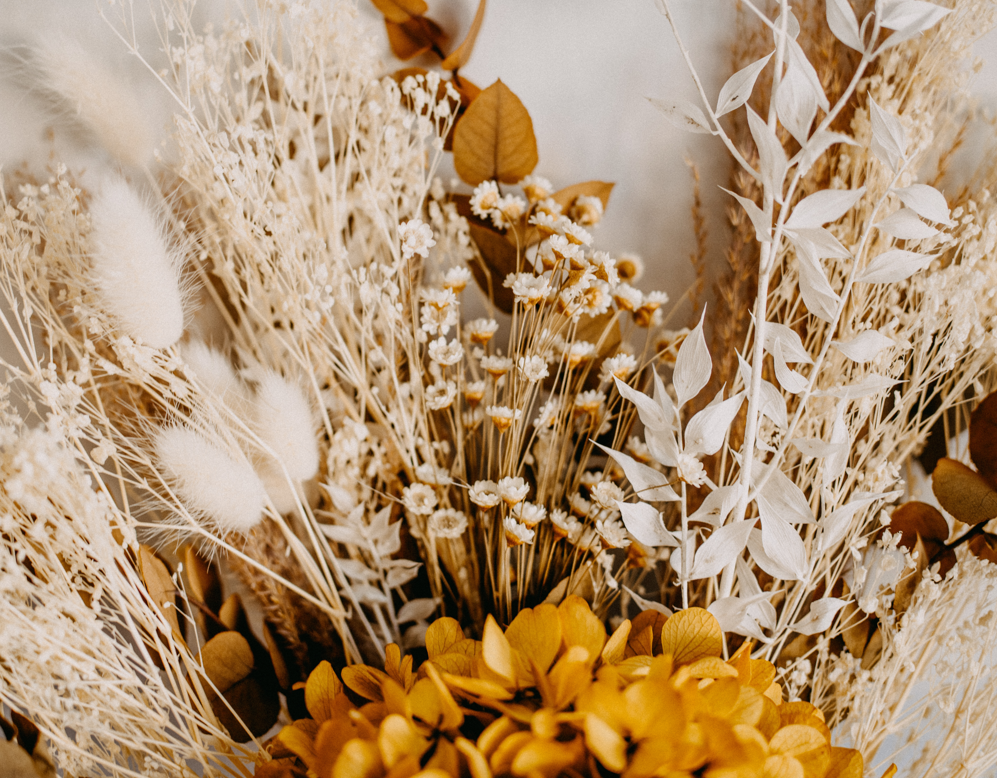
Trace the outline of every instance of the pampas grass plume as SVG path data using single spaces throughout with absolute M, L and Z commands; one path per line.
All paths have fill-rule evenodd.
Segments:
M 69 36 L 47 34 L 39 37 L 32 47 L 30 60 L 40 81 L 40 86 L 52 94 L 86 130 L 93 134 L 112 156 L 127 165 L 142 167 L 151 160 L 154 149 L 154 134 L 134 90 L 92 52 Z
M 201 433 L 184 426 L 174 426 L 159 430 L 154 441 L 154 448 L 157 459 L 189 510 L 213 521 L 225 532 L 248 533 L 262 518 L 267 498 L 264 487 L 249 462 L 244 459 L 236 459 Z
M 246 393 L 245 386 L 236 373 L 228 357 L 223 353 L 198 340 L 187 342 L 182 348 L 182 355 L 185 365 L 190 371 L 197 382 L 207 393 L 214 396 L 227 403 L 234 402 Z
M 269 372 L 260 382 L 256 392 L 254 412 L 255 429 L 257 433 L 283 467 L 288 477 L 295 480 L 311 479 L 317 472 L 319 464 L 315 419 L 310 404 L 299 386 L 290 382 L 274 372 Z
M 129 184 L 118 176 L 104 181 L 91 206 L 93 261 L 93 278 L 103 306 L 126 334 L 154 348 L 168 348 L 182 336 L 184 324 L 184 299 L 180 276 L 180 255 L 170 247 L 152 210 Z

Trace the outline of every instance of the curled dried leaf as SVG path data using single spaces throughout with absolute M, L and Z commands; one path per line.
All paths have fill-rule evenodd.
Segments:
M 428 10 L 428 6 L 425 0 L 370 0 L 373 4 L 384 16 L 387 21 L 398 23 L 406 22 L 413 17 L 420 16 Z
M 446 70 L 456 70 L 467 64 L 473 51 L 474 46 L 483 21 L 487 0 L 480 0 L 476 12 L 464 41 L 450 54 L 441 62 L 441 67 Z
M 177 590 L 168 567 L 155 553 L 149 546 L 141 545 L 138 554 L 139 571 L 151 599 L 166 619 L 172 630 L 174 637 L 182 643 L 184 642 L 176 611 L 176 600 Z
M 429 18 L 421 16 L 415 16 L 401 23 L 392 22 L 386 18 L 385 23 L 389 44 L 395 56 L 404 61 L 408 60 L 444 45 L 448 38 L 440 26 Z
M 969 432 L 969 450 L 971 459 L 981 475 L 993 486 L 997 489 L 997 393 L 992 393 L 980 403 L 972 413 Z

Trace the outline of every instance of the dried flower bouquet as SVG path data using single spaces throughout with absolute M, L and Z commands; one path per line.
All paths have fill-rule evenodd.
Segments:
M 997 701 L 991 679 L 997 584 L 997 400 L 992 399 L 997 281 L 993 148 L 974 149 L 974 176 L 957 185 L 948 170 L 973 118 L 967 91 L 969 45 L 997 16 L 994 2 L 889 0 L 742 3 L 736 70 L 715 98 L 704 89 L 667 0 L 657 0 L 701 94 L 699 105 L 655 98 L 666 118 L 725 147 L 732 159 L 729 264 L 709 305 L 694 292 L 690 327 L 665 330 L 666 294 L 639 288 L 640 258 L 597 251 L 593 232 L 608 206 L 613 185 L 595 180 L 558 188 L 535 173 L 539 154 L 527 108 L 501 80 L 482 90 L 462 75 L 486 15 L 483 0 L 462 43 L 453 47 L 423 0 L 375 0 L 394 56 L 436 65 L 388 72 L 351 3 L 259 2 L 251 14 L 199 30 L 190 1 L 163 5 L 161 37 L 170 65 L 154 72 L 176 107 L 170 153 L 142 147 L 138 121 L 81 49 L 67 72 L 64 46 L 39 42 L 21 62 L 34 84 L 89 131 L 106 164 L 84 172 L 55 166 L 48 179 L 7 171 L 0 184 L 0 289 L 3 327 L 12 344 L 0 406 L 0 723 L 0 753 L 15 775 L 230 775 L 350 777 L 623 775 L 853 778 L 895 774 L 894 758 L 912 775 L 986 775 L 997 763 Z M 935 505 L 913 500 L 909 483 L 930 434 L 946 444 L 967 428 L 968 451 L 930 459 Z M 110 4 L 107 18 L 135 54 L 132 6 Z M 442 185 L 447 156 L 464 184 Z

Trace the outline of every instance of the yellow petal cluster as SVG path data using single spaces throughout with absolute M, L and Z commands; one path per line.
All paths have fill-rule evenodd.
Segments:
M 389 646 L 384 671 L 362 665 L 345 668 L 340 681 L 327 663 L 318 666 L 305 685 L 305 702 L 311 718 L 283 728 L 278 741 L 317 778 L 401 778 L 439 776 L 550 778 L 564 774 L 634 778 L 696 776 L 712 778 L 862 778 L 863 760 L 856 750 L 833 747 L 821 711 L 807 702 L 784 702 L 773 664 L 752 658 L 747 644 L 724 662 L 722 633 L 716 619 L 704 609 L 691 608 L 667 617 L 650 610 L 622 623 L 611 635 L 583 599 L 569 596 L 560 606 L 544 605 L 521 611 L 505 631 L 489 616 L 480 641 L 466 638 L 457 620 L 442 617 L 426 631 L 427 661 L 416 671 L 395 645 Z M 367 703 L 356 706 L 346 690 Z

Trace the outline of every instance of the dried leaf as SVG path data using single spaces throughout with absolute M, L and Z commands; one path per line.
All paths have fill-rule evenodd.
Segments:
M 937 234 L 938 230 L 924 223 L 913 210 L 905 207 L 898 210 L 875 225 L 878 229 L 896 238 L 908 240 L 919 240 L 932 237 Z
M 560 620 L 562 641 L 565 647 L 580 646 L 588 652 L 590 662 L 594 662 L 603 651 L 606 640 L 606 631 L 602 621 L 592 611 L 588 603 L 581 598 L 573 595 L 565 598 L 558 608 L 558 616 Z
M 564 211 L 568 211 L 578 198 L 582 196 L 598 197 L 602 203 L 604 211 L 608 206 L 609 198 L 616 183 L 592 180 L 570 186 L 553 193 L 552 198 L 561 206 Z
M 450 617 L 442 617 L 431 623 L 426 633 L 426 647 L 429 658 L 449 652 L 453 647 L 464 640 L 464 634 L 458 621 Z
M 606 664 L 615 664 L 623 660 L 628 642 L 632 626 L 632 622 L 628 619 L 622 622 L 608 639 L 601 654 L 602 661 Z
M 344 668 L 341 673 L 341 679 L 343 684 L 352 691 L 365 699 L 375 701 L 383 701 L 382 683 L 390 677 L 381 670 L 365 665 L 353 665 Z
M 717 103 L 716 116 L 720 117 L 738 108 L 747 102 L 759 75 L 772 57 L 774 52 L 754 62 L 732 75 L 723 86 L 718 97 Z
M 619 464 L 638 497 L 650 501 L 674 501 L 680 498 L 668 483 L 667 477 L 662 473 L 637 461 L 624 453 L 609 449 L 597 443 L 595 444 Z
M 476 12 L 464 41 L 440 63 L 443 70 L 456 70 L 466 65 L 470 58 L 483 21 L 486 5 L 486 0 L 480 0 Z
M 447 36 L 437 23 L 426 17 L 417 16 L 403 22 L 397 23 L 385 19 L 385 23 L 388 40 L 393 53 L 398 59 L 405 61 L 430 51 L 434 46 L 439 48 L 446 42 Z
M 796 204 L 785 224 L 786 228 L 816 228 L 836 221 L 849 211 L 862 196 L 865 192 L 865 186 L 857 189 L 845 190 L 829 189 L 816 192 L 808 196 Z
M 150 598 L 170 626 L 174 637 L 185 645 L 180 628 L 176 611 L 176 598 L 177 590 L 169 569 L 165 563 L 157 557 L 155 553 L 149 546 L 141 545 L 138 554 L 139 571 Z
M 542 604 L 534 608 L 525 608 L 520 611 L 505 631 L 505 637 L 509 645 L 533 662 L 544 674 L 549 669 L 561 646 L 562 634 L 558 608 L 549 604 Z
M 721 527 L 713 532 L 699 548 L 696 553 L 694 565 L 689 577 L 693 580 L 714 576 L 718 574 L 744 550 L 753 524 L 751 521 L 738 521 Z
M 342 685 L 329 662 L 324 660 L 309 674 L 305 687 L 305 704 L 311 718 L 320 724 L 333 716 L 335 699 L 342 691 Z
M 944 196 L 934 187 L 924 184 L 913 184 L 906 187 L 892 190 L 906 206 L 928 221 L 950 225 L 954 224 L 950 218 L 950 211 Z
M 872 135 L 871 150 L 882 162 L 892 168 L 896 172 L 901 161 L 905 158 L 907 146 L 906 135 L 902 125 L 897 117 L 882 110 L 870 96 L 869 100 Z
M 676 665 L 687 664 L 706 657 L 718 657 L 722 655 L 723 645 L 723 636 L 718 620 L 705 609 L 693 607 L 675 613 L 665 623 L 661 633 L 662 652 L 671 655 Z
M 843 627 L 842 637 L 848 650 L 854 657 L 861 659 L 864 653 L 869 639 L 870 623 L 869 617 L 853 602 L 849 602 L 843 607 L 840 623 Z
M 669 122 L 675 127 L 695 133 L 717 135 L 716 131 L 712 129 L 706 116 L 698 106 L 688 101 L 683 100 L 676 102 L 669 101 L 658 98 L 647 98 L 652 105 L 665 115 Z
M 469 233 L 480 255 L 480 262 L 473 261 L 468 264 L 479 286 L 497 308 L 508 314 L 512 312 L 515 299 L 512 290 L 503 286 L 504 279 L 511 273 L 517 272 L 519 261 L 519 254 L 516 248 L 508 242 L 502 234 L 490 228 L 469 223 Z
M 412 621 L 428 620 L 436 611 L 438 606 L 438 601 L 434 598 L 421 598 L 411 600 L 400 608 L 397 614 L 397 619 L 399 623 L 404 623 Z
M 805 778 L 814 778 L 825 776 L 830 766 L 830 748 L 823 735 L 818 729 L 802 724 L 791 724 L 780 729 L 771 739 L 770 748 L 774 754 L 793 757 L 803 764 Z
M 276 685 L 265 669 L 256 667 L 253 651 L 245 637 L 234 631 L 225 631 L 210 640 L 202 647 L 199 658 L 207 678 L 222 696 L 224 701 L 212 690 L 208 690 L 211 707 L 219 722 L 236 742 L 247 742 L 266 733 L 276 722 L 280 711 L 280 702 Z
M 203 605 L 211 612 L 217 613 L 222 605 L 222 594 L 221 581 L 218 571 L 217 566 L 201 557 L 193 546 L 186 546 L 183 550 L 184 570 L 187 580 L 189 597 Z
M 813 601 L 811 605 L 807 616 L 791 625 L 789 629 L 808 636 L 824 632 L 830 627 L 836 613 L 846 604 L 844 600 L 832 597 L 827 597 Z
M 896 508 L 892 513 L 889 528 L 892 533 L 901 533 L 900 544 L 909 550 L 914 550 L 918 536 L 927 542 L 933 541 L 944 544 L 949 535 L 949 527 L 944 517 L 933 505 L 916 501 L 909 501 Z
M 967 544 L 968 551 L 978 558 L 984 560 L 993 564 L 997 564 L 997 535 L 985 532 L 969 540 Z
M 778 560 L 780 566 L 786 568 L 791 573 L 789 580 L 806 580 L 809 568 L 805 546 L 797 531 L 785 519 L 778 515 L 762 511 L 759 505 L 762 528 L 762 544 L 769 559 Z
M 826 17 L 828 26 L 837 39 L 847 46 L 858 51 L 864 51 L 864 46 L 861 37 L 858 22 L 854 11 L 847 0 L 827 0 L 826 7 Z
M 932 490 L 942 507 L 959 521 L 973 525 L 985 522 L 997 517 L 997 493 L 982 476 L 961 463 L 949 458 L 941 458 L 932 475 Z
M 739 392 L 726 400 L 722 400 L 723 389 L 721 389 L 714 400 L 690 419 L 685 431 L 686 455 L 712 455 L 718 452 L 723 444 L 730 426 L 739 411 L 744 399 L 745 392 Z
M 516 183 L 532 172 L 538 161 L 537 147 L 531 118 L 520 100 L 500 79 L 478 95 L 457 124 L 454 137 L 454 161 L 456 172 L 467 183 L 474 186 L 486 180 L 494 179 L 504 183 Z
M 482 657 L 486 665 L 490 670 L 511 683 L 516 680 L 516 672 L 513 662 L 512 647 L 493 617 L 488 614 L 484 628 L 482 642 Z
M 420 16 L 428 10 L 428 6 L 425 0 L 371 0 L 374 6 L 382 13 L 386 20 L 396 23 L 402 23 L 416 16 Z
M 814 517 L 808 501 L 800 488 L 776 466 L 757 495 L 756 500 L 760 514 L 775 515 L 793 524 L 814 524 Z M 770 466 L 760 463 L 755 464 L 761 472 Z
M 864 771 L 864 764 L 861 752 L 855 749 L 832 746 L 830 750 L 830 767 L 825 778 L 862 778 Z M 840 3 L 846 0 L 839 0 Z
M 759 154 L 760 172 L 763 183 L 772 194 L 776 201 L 781 203 L 783 198 L 782 189 L 788 166 L 788 161 L 782 145 L 775 133 L 748 104 L 747 108 L 749 129 Z
M 875 284 L 899 282 L 928 267 L 938 254 L 925 254 L 899 249 L 893 249 L 880 254 L 873 259 L 858 278 L 856 282 Z
M 747 215 L 754 229 L 756 240 L 763 243 L 771 241 L 771 224 L 769 219 L 765 215 L 764 211 L 752 200 L 721 187 L 721 189 L 735 198 L 742 207 Z
M 832 341 L 832 345 L 844 355 L 856 363 L 863 364 L 873 360 L 884 350 L 893 346 L 895 341 L 876 330 L 866 330 L 848 342 Z
M 972 461 L 982 476 L 992 485 L 997 487 L 997 393 L 993 393 L 983 400 L 974 411 L 971 417 L 969 435 L 969 450 Z
M 685 338 L 680 346 L 673 375 L 673 384 L 676 394 L 678 407 L 681 408 L 687 402 L 697 396 L 709 381 L 712 371 L 712 362 L 703 331 L 705 309 L 699 322 Z

